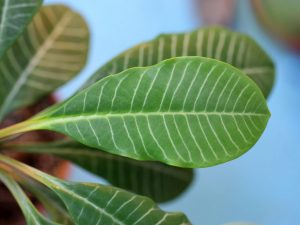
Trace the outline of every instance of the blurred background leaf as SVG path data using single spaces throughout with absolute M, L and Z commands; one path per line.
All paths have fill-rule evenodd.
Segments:
M 175 34 L 163 34 L 152 40 L 138 45 L 120 54 L 108 62 L 103 66 L 89 79 L 85 85 L 86 87 L 92 84 L 96 81 L 108 75 L 118 73 L 128 68 L 139 66 L 149 66 L 157 63 L 165 59 L 181 56 L 202 56 L 216 59 L 230 64 L 240 69 L 256 82 L 266 97 L 268 96 L 273 86 L 275 73 L 274 69 L 274 65 L 271 59 L 263 49 L 251 38 L 247 35 L 241 33 L 233 32 L 226 28 L 216 27 L 207 27 L 190 32 Z
M 89 34 L 87 26 L 82 17 L 65 6 L 59 5 L 43 6 L 25 31 L 5 54 L 0 61 L 0 81 L 2 85 L 0 91 L 0 120 L 9 112 L 14 109 L 34 103 L 37 100 L 56 89 L 71 79 L 82 69 L 85 64 L 89 45 Z
M 0 59 L 4 53 L 17 38 L 24 30 L 26 26 L 30 21 L 39 8 L 43 0 L 1 0 L 0 3 Z
M 52 143 L 38 144 L 26 144 L 13 147 L 11 148 L 20 151 L 41 154 L 50 154 L 64 159 L 69 160 L 92 173 L 105 179 L 113 185 L 136 193 L 142 195 L 148 196 L 157 202 L 165 202 L 174 199 L 187 190 L 193 179 L 193 170 L 169 166 L 161 163 L 145 161 L 140 161 L 118 156 L 94 149 L 90 148 L 71 140 L 65 140 Z
M 287 1 L 277 0 L 252 0 L 252 5 L 259 20 L 264 27 L 271 33 L 272 37 L 276 36 L 275 37 L 285 42 L 285 44 L 296 50 L 300 52 L 300 0 L 291 0 Z

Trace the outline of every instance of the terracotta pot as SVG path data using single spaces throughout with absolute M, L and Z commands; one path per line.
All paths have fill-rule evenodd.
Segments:
M 52 156 L 40 154 L 18 153 L 12 153 L 6 152 L 5 154 L 40 170 L 47 173 L 63 179 L 67 178 L 69 174 L 70 170 L 70 166 L 69 162 L 56 158 Z M 15 225 L 26 225 L 24 218 L 21 211 L 19 207 L 10 193 L 3 184 L 0 184 L 0 224 Z M 18 110 L 12 113 L 0 124 L 0 128 L 6 127 L 29 118 L 42 110 L 55 103 L 56 101 L 55 97 L 51 96 L 44 99 L 36 104 L 35 105 Z M 33 131 L 25 134 L 11 141 L 15 143 L 36 142 L 50 142 L 62 138 L 63 136 L 59 134 L 51 132 L 45 131 Z M 40 209 L 42 208 L 41 206 L 35 198 L 29 195 L 33 203 Z

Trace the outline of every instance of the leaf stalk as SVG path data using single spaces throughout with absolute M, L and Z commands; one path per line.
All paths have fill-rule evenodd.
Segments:
M 19 123 L 13 125 L 2 129 L 0 129 L 0 140 L 8 137 L 11 136 L 26 132 L 32 130 L 32 125 L 35 123 L 31 120 L 29 120 Z

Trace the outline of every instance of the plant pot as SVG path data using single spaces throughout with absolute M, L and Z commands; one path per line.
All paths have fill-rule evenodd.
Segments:
M 40 170 L 47 173 L 63 179 L 67 178 L 69 174 L 70 170 L 70 163 L 64 160 L 59 159 L 52 156 L 40 154 L 16 153 L 5 152 L 3 153 Z M 16 202 L 10 193 L 4 185 L 0 183 L 0 224 L 19 225 L 26 225 L 24 218 L 20 209 Z M 35 105 L 18 110 L 12 113 L 0 124 L 0 128 L 8 126 L 27 119 L 56 102 L 56 97 L 50 96 L 45 98 L 36 104 Z M 11 142 L 15 143 L 36 142 L 50 142 L 62 138 L 63 136 L 59 134 L 51 132 L 45 131 L 33 131 L 25 134 L 11 141 Z M 29 195 L 33 203 L 40 209 L 43 208 L 36 199 Z

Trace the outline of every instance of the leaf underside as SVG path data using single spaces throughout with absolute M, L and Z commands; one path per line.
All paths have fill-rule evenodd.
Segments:
M 28 105 L 33 103 L 45 95 L 50 93 L 72 78 L 80 71 L 85 64 L 88 50 L 89 34 L 87 26 L 81 16 L 62 5 L 43 6 L 24 32 L 4 55 L 0 62 L 0 81 L 1 85 L 0 94 L 0 119 L 4 117 L 7 113 L 16 108 Z
M 26 26 L 31 20 L 33 16 L 39 8 L 43 0 L 1 0 L 0 3 L 0 59 L 4 53 L 11 45 L 24 30 Z
M 26 165 L 4 156 L 0 154 L 0 161 L 6 164 L 11 168 L 22 174 L 30 177 L 46 186 L 50 189 L 61 199 L 75 224 L 80 225 L 92 224 L 95 225 L 109 224 L 130 225 L 141 225 L 145 224 L 150 225 L 188 225 L 190 224 L 187 218 L 183 213 L 175 212 L 166 212 L 160 209 L 151 199 L 128 192 L 114 187 L 88 183 L 82 183 L 63 181 Z
M 200 56 L 212 58 L 228 63 L 241 70 L 249 76 L 260 88 L 265 96 L 268 96 L 272 88 L 274 81 L 274 66 L 272 61 L 262 48 L 252 39 L 247 35 L 240 33 L 231 31 L 225 28 L 217 27 L 207 27 L 190 32 L 175 34 L 163 34 L 151 41 L 140 44 L 122 53 L 111 60 L 103 66 L 88 80 L 84 87 L 88 87 L 96 81 L 108 75 L 118 73 L 128 68 L 140 66 L 150 66 L 158 63 L 163 60 L 174 57 L 183 56 Z
M 38 144 L 28 144 L 16 146 L 10 150 L 16 149 L 22 152 L 28 152 L 44 154 L 51 154 L 64 159 L 70 160 L 83 168 L 95 174 L 104 178 L 113 185 L 126 190 L 149 197 L 156 202 L 164 202 L 175 198 L 187 189 L 193 179 L 193 170 L 169 166 L 161 163 L 140 161 L 114 155 L 101 151 L 90 148 L 73 141 L 66 140 L 52 143 Z
M 63 182 L 54 182 L 58 187 L 53 189 L 61 198 L 64 202 L 76 224 L 80 225 L 91 224 L 100 225 L 102 224 L 139 225 L 147 224 L 152 225 L 160 225 L 178 224 L 186 225 L 190 224 L 184 214 L 180 213 L 173 213 L 165 212 L 158 208 L 153 201 L 145 197 L 139 196 L 113 187 L 94 184 Z
M 167 60 L 157 65 L 145 68 L 132 68 L 119 74 L 108 76 L 65 102 L 41 114 L 29 121 L 32 125 L 27 129 L 47 129 L 63 133 L 86 145 L 116 154 L 140 160 L 154 160 L 181 167 L 205 167 L 214 165 L 234 159 L 244 153 L 256 143 L 265 128 L 270 115 L 263 95 L 254 82 L 237 69 L 227 64 L 211 59 L 196 57 L 184 57 Z

